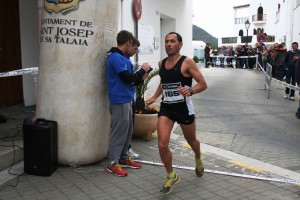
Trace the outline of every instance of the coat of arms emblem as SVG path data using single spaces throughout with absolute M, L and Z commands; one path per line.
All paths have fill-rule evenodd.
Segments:
M 44 0 L 44 6 L 45 10 L 50 11 L 48 12 L 53 12 L 57 13 L 60 12 L 64 13 L 78 8 L 78 2 L 81 0 Z

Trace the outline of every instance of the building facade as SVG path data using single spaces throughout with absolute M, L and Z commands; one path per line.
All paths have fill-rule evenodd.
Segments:
M 258 42 L 263 42 L 270 45 L 276 42 L 278 43 L 285 42 L 288 49 L 293 41 L 300 42 L 300 27 L 296 25 L 299 24 L 300 10 L 300 0 L 279 0 L 275 1 L 261 0 L 250 0 L 249 3 L 233 7 L 234 15 L 234 29 L 233 31 L 234 35 L 230 37 L 219 38 L 219 46 L 226 46 L 230 45 L 234 46 L 240 44 L 244 44 L 247 42 L 253 45 Z M 250 22 L 250 26 L 248 30 L 248 38 L 247 35 L 247 30 L 245 24 L 247 20 Z
M 133 58 L 133 62 L 149 62 L 153 67 L 157 67 L 158 61 L 166 56 L 164 48 L 164 37 L 168 32 L 175 31 L 182 35 L 184 44 L 181 53 L 188 56 L 192 57 L 193 53 L 192 44 L 192 0 L 172 0 L 172 2 L 165 0 L 148 0 L 140 1 L 142 12 L 139 20 L 137 20 L 134 11 L 134 0 L 120 0 L 119 10 L 120 14 L 119 26 L 119 30 L 125 29 L 132 32 L 140 40 L 141 46 L 138 54 Z M 0 72 L 5 72 L 24 68 L 39 67 L 39 47 L 41 20 L 41 14 L 44 10 L 44 3 L 48 0 L 3 0 L 0 10 Z M 7 107 L 24 103 L 27 106 L 36 104 L 36 88 L 35 81 L 36 75 L 26 74 L 27 75 L 4 78 L 0 78 L 0 107 Z M 80 3 L 85 3 L 88 1 L 83 1 Z

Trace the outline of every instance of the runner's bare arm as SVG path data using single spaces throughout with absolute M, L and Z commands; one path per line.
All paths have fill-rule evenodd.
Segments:
M 194 94 L 199 93 L 207 89 L 207 85 L 205 80 L 201 72 L 193 60 L 189 58 L 186 58 L 183 63 L 182 68 L 182 72 L 184 76 L 189 77 L 187 76 L 192 76 L 196 83 L 193 87 L 192 85 L 192 93 Z M 183 95 L 188 96 L 187 93 L 190 94 L 190 91 L 182 91 Z

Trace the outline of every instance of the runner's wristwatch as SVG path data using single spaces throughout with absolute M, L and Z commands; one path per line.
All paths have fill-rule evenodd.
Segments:
M 194 95 L 193 94 L 193 92 L 192 88 L 189 88 L 190 96 Z

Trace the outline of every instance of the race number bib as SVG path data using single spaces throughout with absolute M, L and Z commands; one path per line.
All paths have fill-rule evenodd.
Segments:
M 178 88 L 182 85 L 181 84 L 179 81 L 178 83 L 174 83 L 162 84 L 163 94 L 163 102 L 166 103 L 171 104 L 173 103 L 184 102 L 184 96 L 180 93 L 180 89 Z

